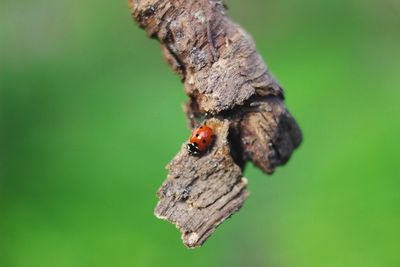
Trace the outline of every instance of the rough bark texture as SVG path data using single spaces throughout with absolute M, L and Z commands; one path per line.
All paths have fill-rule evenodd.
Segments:
M 184 145 L 168 166 L 169 176 L 157 193 L 160 199 L 155 211 L 156 216 L 174 223 L 181 231 L 184 244 L 189 247 L 199 247 L 212 233 L 218 225 L 241 207 L 247 195 L 246 188 L 247 180 L 242 177 L 242 171 L 247 161 L 251 161 L 266 173 L 271 175 L 277 166 L 285 164 L 294 150 L 301 142 L 301 132 L 295 121 L 283 104 L 283 91 L 280 85 L 275 81 L 255 48 L 253 40 L 241 27 L 235 24 L 226 16 L 223 4 L 218 0 L 130 0 L 130 6 L 134 18 L 150 37 L 158 39 L 168 63 L 181 78 L 189 99 L 185 106 L 185 111 L 191 128 L 205 122 L 212 128 L 217 138 L 211 150 L 201 157 L 190 156 Z
M 281 99 L 274 97 L 266 97 L 253 102 L 249 108 L 241 114 L 239 124 L 240 148 L 242 152 L 243 159 L 252 161 L 258 167 L 268 174 L 272 174 L 277 166 L 285 164 L 288 160 L 294 149 L 300 145 L 302 138 L 299 128 L 295 121 L 284 105 Z
M 192 99 L 198 107 L 199 112 L 215 114 L 242 104 L 253 95 L 281 95 L 282 91 L 280 87 L 270 75 L 251 38 L 245 31 L 226 17 L 224 7 L 221 1 L 205 0 L 131 0 L 133 15 L 141 27 L 145 28 L 150 36 L 158 39 L 163 45 L 163 51 L 168 61 L 175 71 L 179 73 L 184 83 L 186 92 Z
M 155 211 L 157 217 L 171 221 L 181 230 L 183 242 L 190 247 L 200 246 L 212 233 L 217 226 L 231 214 L 237 210 L 242 206 L 247 194 L 246 189 L 247 179 L 243 178 L 241 168 L 234 161 L 231 155 L 230 146 L 228 139 L 228 135 L 230 123 L 226 120 L 211 119 L 207 122 L 207 126 L 212 127 L 216 138 L 215 143 L 211 151 L 201 157 L 190 156 L 187 152 L 186 144 L 182 146 L 181 150 L 168 165 L 169 174 L 167 179 L 159 190 L 158 195 L 160 199 Z

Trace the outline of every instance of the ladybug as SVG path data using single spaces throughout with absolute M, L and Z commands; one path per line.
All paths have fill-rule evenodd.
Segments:
M 214 138 L 213 132 L 211 128 L 205 125 L 203 125 L 198 128 L 194 130 L 193 130 L 192 134 L 189 139 L 189 142 L 187 146 L 188 151 L 190 155 L 193 155 L 198 156 L 205 152 L 212 145 Z

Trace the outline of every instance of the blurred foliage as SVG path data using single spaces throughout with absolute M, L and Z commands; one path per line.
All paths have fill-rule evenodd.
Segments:
M 305 140 L 288 164 L 268 177 L 252 166 L 246 169 L 251 195 L 242 210 L 225 223 L 200 250 L 188 250 L 181 244 L 179 234 L 174 226 L 156 219 L 152 214 L 156 201 L 155 192 L 166 176 L 165 166 L 189 134 L 181 107 L 185 98 L 180 81 L 163 62 L 157 42 L 149 40 L 131 19 L 126 1 L 52 1 L 48 0 L 26 1 L 2 0 L 0 4 L 0 267 L 139 266 L 255 266 L 294 267 L 325 266 L 400 266 L 400 174 L 398 166 L 400 118 L 400 2 L 396 0 L 303 1 L 289 0 L 228 0 L 229 14 L 253 35 L 259 50 L 286 91 L 286 103 L 302 128 Z

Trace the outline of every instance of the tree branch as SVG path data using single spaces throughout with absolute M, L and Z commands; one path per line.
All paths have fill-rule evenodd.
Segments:
M 189 247 L 199 247 L 212 233 L 218 225 L 241 207 L 248 194 L 246 190 L 247 179 L 242 177 L 242 171 L 247 161 L 251 161 L 266 173 L 271 175 L 277 166 L 285 164 L 295 148 L 300 145 L 302 138 L 298 125 L 283 104 L 283 90 L 273 78 L 256 49 L 253 40 L 242 28 L 227 18 L 223 4 L 218 0 L 130 0 L 130 5 L 133 16 L 139 25 L 144 28 L 150 37 L 158 39 L 161 44 L 166 60 L 175 72 L 180 76 L 189 99 L 185 106 L 185 111 L 191 128 L 206 122 L 213 130 L 217 138 L 211 151 L 201 157 L 190 156 L 187 152 L 185 144 L 168 166 L 169 176 L 157 193 L 160 199 L 155 211 L 156 216 L 174 223 L 181 231 L 184 244 Z

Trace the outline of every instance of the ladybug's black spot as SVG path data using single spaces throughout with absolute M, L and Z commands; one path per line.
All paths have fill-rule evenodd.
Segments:
M 200 135 L 198 134 L 194 135 L 197 137 Z
M 206 143 L 206 140 L 204 139 L 201 141 L 204 143 Z
M 202 126 L 198 129 L 202 129 L 204 127 Z
M 192 144 L 196 147 L 198 147 L 198 143 L 196 142 L 195 142 Z

